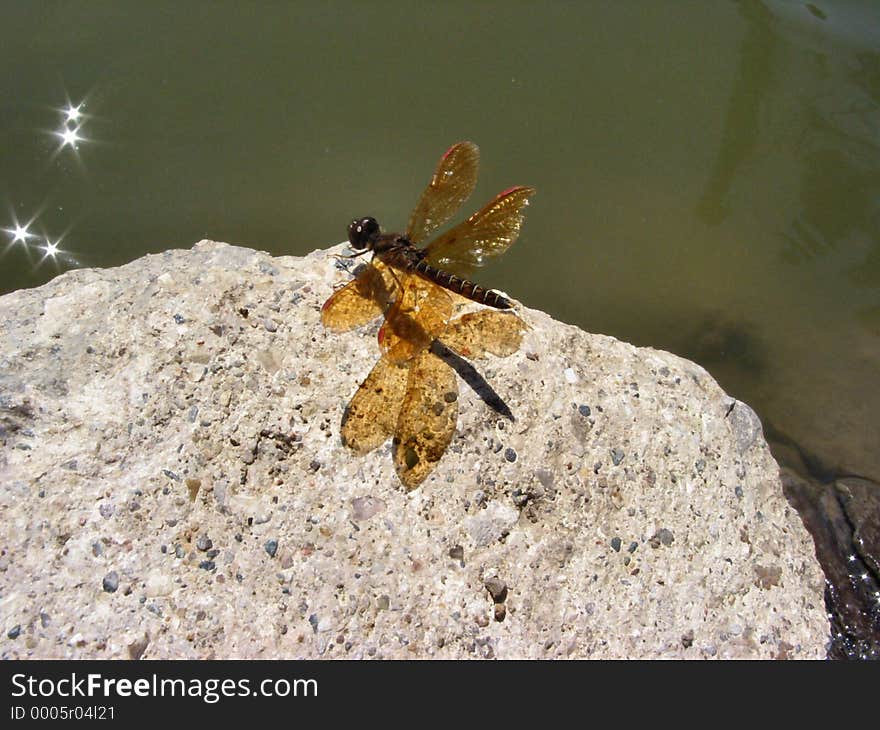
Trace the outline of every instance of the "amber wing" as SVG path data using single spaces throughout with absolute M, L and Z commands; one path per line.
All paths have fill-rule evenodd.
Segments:
M 425 239 L 427 235 L 445 223 L 460 207 L 473 191 L 477 180 L 479 165 L 479 149 L 474 143 L 465 141 L 455 144 L 445 153 L 439 162 L 430 182 L 422 194 L 411 215 L 406 233 L 411 242 L 418 243 Z
M 388 267 L 376 258 L 372 263 L 362 267 L 355 278 L 332 294 L 322 306 L 321 317 L 322 324 L 329 329 L 339 332 L 348 331 L 369 322 L 383 314 L 397 295 L 398 284 Z
M 463 315 L 452 321 L 442 337 L 442 343 L 464 357 L 472 359 L 485 357 L 490 354 L 499 357 L 508 357 L 518 350 L 524 333 L 528 328 L 525 322 L 512 312 L 503 312 L 495 310 L 481 310 Z
M 417 487 L 435 467 L 445 452 L 455 433 L 458 411 L 458 393 L 456 375 L 451 367 L 429 350 L 424 350 L 409 366 L 410 373 L 405 396 L 400 411 L 393 442 L 393 458 L 396 470 L 401 481 L 407 489 L 411 490 Z
M 360 386 L 347 407 L 342 419 L 341 434 L 343 444 L 362 455 L 378 447 L 394 434 L 410 375 L 410 368 L 408 362 L 401 365 L 392 363 L 388 358 L 382 356 L 370 373 Z
M 507 250 L 517 238 L 524 219 L 524 208 L 535 191 L 532 187 L 517 186 L 502 192 L 476 213 L 430 243 L 425 249 L 428 262 L 437 268 L 464 272 L 484 264 L 486 258 L 496 256 Z
M 443 335 L 453 313 L 453 299 L 447 291 L 431 282 L 415 275 L 403 274 L 403 290 L 401 295 L 386 313 L 386 317 L 378 335 L 379 344 L 382 351 L 392 362 L 399 363 L 411 359 L 429 347 L 433 340 Z

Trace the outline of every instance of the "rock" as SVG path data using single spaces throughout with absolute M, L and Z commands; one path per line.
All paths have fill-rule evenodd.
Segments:
M 880 659 L 880 613 L 876 610 L 880 597 L 880 527 L 880 484 L 860 478 L 850 477 L 827 484 L 801 476 L 790 469 L 782 469 L 785 492 L 798 510 L 814 538 L 817 557 L 827 577 L 825 600 L 832 628 L 829 657 L 839 659 Z
M 497 414 L 465 382 L 460 383 L 458 431 L 436 470 L 411 494 L 399 485 L 386 444 L 361 458 L 344 448 L 338 436 L 343 409 L 378 357 L 374 325 L 341 335 L 328 332 L 319 323 L 320 306 L 335 286 L 349 278 L 323 250 L 302 258 L 278 257 L 204 240 L 192 249 L 148 256 L 117 269 L 71 271 L 38 288 L 0 297 L 0 537 L 9 563 L 0 576 L 5 624 L 37 625 L 39 610 L 52 616 L 52 630 L 34 632 L 35 645 L 7 641 L 1 658 L 321 658 L 772 657 L 824 657 L 828 626 L 823 605 L 823 580 L 808 533 L 782 493 L 778 471 L 756 420 L 723 392 L 705 370 L 676 356 L 580 331 L 533 310 L 521 311 L 530 328 L 519 353 L 472 363 L 516 417 L 513 422 Z M 487 599 L 484 575 L 501 575 L 515 589 L 498 610 Z M 659 547 L 621 555 L 607 547 L 620 534 L 641 545 L 655 537 Z M 111 569 L 126 577 L 126 591 L 95 591 L 95 578 Z M 223 547 L 215 562 L 195 548 L 200 534 Z M 284 544 L 289 561 L 266 562 L 266 541 Z M 149 611 L 138 602 L 150 588 Z

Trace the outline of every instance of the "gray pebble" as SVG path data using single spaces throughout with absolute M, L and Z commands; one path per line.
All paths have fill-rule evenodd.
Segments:
M 631 542 L 628 548 L 628 552 L 632 553 L 636 552 L 635 551 L 638 547 L 638 543 L 634 541 L 632 542 Z
M 104 592 L 113 593 L 118 589 L 119 583 L 119 577 L 117 571 L 110 571 L 103 579 L 102 584 Z
M 102 503 L 99 507 L 99 514 L 106 519 L 112 516 L 115 511 L 115 506 L 111 503 Z
M 266 318 L 263 323 L 266 330 L 270 332 L 274 332 L 277 331 L 277 324 L 271 318 Z
M 610 544 L 612 548 L 615 552 L 619 552 L 621 547 L 621 539 L 618 537 L 613 537 Z
M 206 560 L 199 563 L 199 568 L 208 571 L 214 571 L 216 566 L 214 561 L 210 560 Z
M 504 456 L 507 461 L 512 463 L 516 461 L 517 455 L 516 451 L 512 448 L 508 447 L 505 451 Z
M 278 546 L 278 541 L 274 539 L 271 539 L 266 541 L 264 548 L 267 553 L 270 557 L 274 557 L 276 554 Z
M 460 545 L 456 545 L 449 550 L 449 557 L 456 560 L 461 560 L 464 556 L 464 548 Z
M 8 630 L 7 635 L 8 639 L 16 639 L 20 635 L 21 631 L 21 624 L 14 626 Z
M 208 550 L 213 547 L 213 543 L 211 539 L 206 535 L 201 535 L 196 542 L 196 548 L 203 552 Z
M 485 581 L 484 585 L 487 590 L 496 604 L 503 603 L 506 599 L 508 591 L 506 584 L 500 578 L 494 577 Z
M 672 532 L 666 528 L 661 528 L 656 534 L 657 537 L 663 545 L 668 546 L 672 544 L 674 537 Z
M 619 465 L 623 460 L 625 456 L 625 452 L 622 450 L 617 448 L 613 448 L 611 452 L 612 461 L 615 466 Z
M 591 408 L 587 405 L 581 405 L 577 408 L 581 416 L 587 417 L 591 415 Z

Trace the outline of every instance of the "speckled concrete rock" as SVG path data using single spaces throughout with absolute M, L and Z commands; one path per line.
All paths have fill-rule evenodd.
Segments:
M 319 326 L 319 307 L 335 285 L 349 278 L 323 250 L 302 258 L 278 257 L 205 240 L 189 251 L 167 251 L 115 269 L 73 271 L 38 289 L 15 292 L 0 299 L 0 608 L 2 657 L 391 657 L 823 657 L 827 638 L 822 578 L 808 534 L 783 496 L 777 470 L 752 409 L 728 397 L 702 368 L 675 356 L 583 332 L 530 309 L 522 313 L 532 328 L 517 355 L 474 363 L 516 416 L 515 422 L 503 419 L 462 382 L 458 433 L 436 471 L 411 494 L 398 484 L 387 445 L 362 458 L 341 446 L 338 426 L 346 403 L 378 357 L 374 327 L 338 336 Z

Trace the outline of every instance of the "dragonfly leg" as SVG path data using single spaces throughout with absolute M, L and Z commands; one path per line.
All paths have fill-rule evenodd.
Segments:
M 347 260 L 356 258 L 368 252 L 368 249 L 365 249 L 352 254 L 345 255 L 341 254 L 331 254 L 331 258 L 332 257 L 338 260 Z

